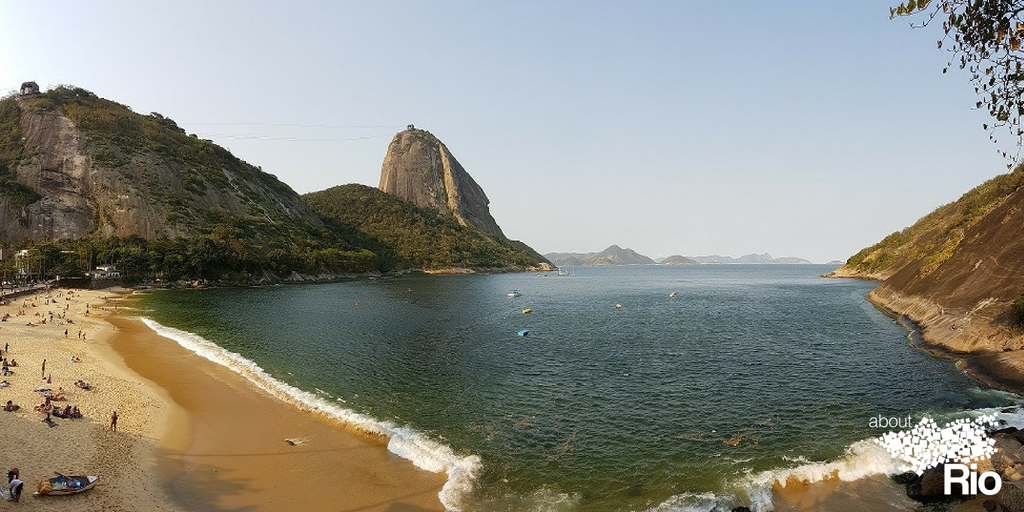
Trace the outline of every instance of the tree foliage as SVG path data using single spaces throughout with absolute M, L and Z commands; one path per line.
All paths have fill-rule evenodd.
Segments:
M 1012 302 L 1010 310 L 1010 322 L 1012 326 L 1019 328 L 1024 328 L 1024 291 Z
M 1017 149 L 1012 155 L 1006 151 L 999 151 L 1012 162 L 1017 159 L 1024 144 L 1024 127 L 1021 122 L 1024 117 L 1024 54 L 1021 49 L 1024 38 L 1024 0 L 910 0 L 890 9 L 890 17 L 918 16 L 924 20 L 911 26 L 926 27 L 937 20 L 942 23 L 943 35 L 938 41 L 938 47 L 951 53 L 949 63 L 943 72 L 954 66 L 966 71 L 979 97 L 975 108 L 987 110 L 994 121 L 983 125 L 992 140 L 996 142 L 996 132 L 1004 129 L 1017 139 Z
M 35 279 L 61 277 L 69 278 L 80 277 L 97 265 L 113 264 L 128 282 L 135 282 L 158 279 L 168 282 L 202 280 L 218 281 L 230 284 L 251 283 L 286 278 L 294 272 L 309 274 L 373 271 L 377 266 L 375 254 L 366 250 L 345 250 L 312 242 L 304 246 L 268 247 L 240 237 L 230 229 L 215 229 L 213 233 L 187 239 L 183 238 L 147 240 L 137 236 L 100 238 L 89 237 L 72 240 L 46 241 L 23 240 L 4 248 L 7 255 L 26 249 L 28 256 L 16 260 L 9 257 L 0 263 L 0 273 L 8 280 L 24 273 Z
M 412 203 L 370 187 L 354 184 L 349 184 L 307 194 L 302 197 L 308 205 L 327 220 L 341 237 L 356 245 L 370 249 L 380 257 L 382 268 L 386 270 L 416 268 L 429 270 L 453 267 L 466 268 L 474 267 L 491 268 L 514 266 L 529 267 L 547 260 L 522 244 L 510 241 L 500 241 L 477 229 L 460 225 L 453 217 L 431 209 L 422 208 Z

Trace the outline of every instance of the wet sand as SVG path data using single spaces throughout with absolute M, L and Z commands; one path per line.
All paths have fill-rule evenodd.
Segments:
M 903 487 L 892 482 L 888 476 L 877 475 L 850 482 L 832 478 L 810 484 L 804 483 L 790 482 L 784 487 L 776 485 L 773 491 L 773 502 L 776 512 L 834 512 L 841 511 L 886 512 L 913 511 L 918 510 L 921 504 L 908 498 Z
M 446 476 L 418 470 L 411 462 L 389 453 L 384 440 L 347 430 L 339 424 L 299 409 L 266 393 L 240 375 L 207 360 L 162 337 L 134 317 L 111 317 L 109 321 L 116 329 L 109 342 L 131 370 L 163 390 L 175 407 L 168 420 L 172 427 L 161 443 L 157 463 L 161 479 L 176 504 L 190 510 L 301 511 L 443 511 L 438 495 Z M 301 439 L 303 444 L 292 446 L 284 439 Z

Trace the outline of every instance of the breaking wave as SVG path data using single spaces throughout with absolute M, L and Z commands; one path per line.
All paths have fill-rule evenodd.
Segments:
M 773 511 L 772 490 L 776 485 L 783 487 L 792 483 L 814 483 L 833 478 L 850 482 L 877 475 L 893 475 L 900 472 L 900 462 L 894 459 L 873 438 L 858 441 L 849 446 L 844 455 L 832 461 L 812 462 L 803 457 L 782 457 L 786 461 L 798 464 L 791 467 L 774 469 L 746 475 L 727 485 L 731 490 L 720 493 L 683 493 L 674 496 L 646 512 L 728 512 L 734 507 L 747 504 L 755 512 L 768 512 Z M 940 423 L 957 418 L 972 418 L 984 415 L 994 415 L 1000 425 L 1024 428 L 1024 408 L 1018 407 L 1005 408 L 985 408 L 938 415 L 935 419 Z M 994 390 L 1000 398 L 1020 398 L 1012 394 Z
M 212 362 L 233 370 L 267 392 L 306 411 L 324 415 L 358 430 L 387 438 L 389 451 L 410 461 L 419 468 L 431 472 L 447 474 L 447 481 L 439 493 L 440 502 L 449 510 L 460 511 L 466 508 L 465 502 L 482 467 L 481 459 L 475 455 L 464 456 L 456 454 L 452 448 L 440 442 L 433 440 L 409 427 L 375 419 L 351 410 L 340 407 L 316 394 L 305 391 L 274 378 L 253 361 L 221 347 L 197 334 L 163 325 L 147 317 L 141 317 L 142 321 L 159 335 L 177 342 L 181 346 Z

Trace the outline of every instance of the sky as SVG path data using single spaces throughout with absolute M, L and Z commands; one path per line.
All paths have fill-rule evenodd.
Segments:
M 1006 169 L 1006 164 L 984 130 L 985 113 L 972 109 L 976 99 L 964 73 L 941 74 L 949 55 L 935 47 L 939 28 L 911 29 L 907 20 L 889 20 L 889 2 L 753 1 L 492 2 L 410 1 L 359 2 L 0 2 L 0 95 L 31 79 L 44 88 L 71 83 L 144 113 L 161 112 L 189 132 L 209 138 L 303 193 L 350 182 L 376 186 L 390 138 L 410 122 L 437 135 L 488 194 L 492 214 L 509 238 L 520 239 L 542 252 L 599 251 L 614 243 L 651 256 L 763 253 L 818 261 L 843 260 Z

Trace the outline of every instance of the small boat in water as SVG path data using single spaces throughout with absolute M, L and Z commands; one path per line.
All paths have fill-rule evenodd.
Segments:
M 520 337 L 525 337 L 529 334 L 529 330 L 528 329 L 525 329 L 518 331 L 517 336 Z
M 511 290 L 507 295 L 508 297 L 513 298 L 519 297 L 523 295 L 517 290 Z
M 533 311 L 532 308 L 526 308 L 522 310 L 523 315 L 524 314 L 528 314 L 532 312 Z
M 55 477 L 41 480 L 38 485 L 38 490 L 33 494 L 40 496 L 44 495 L 55 496 L 78 494 L 94 487 L 99 478 L 98 476 L 65 476 L 57 472 Z

